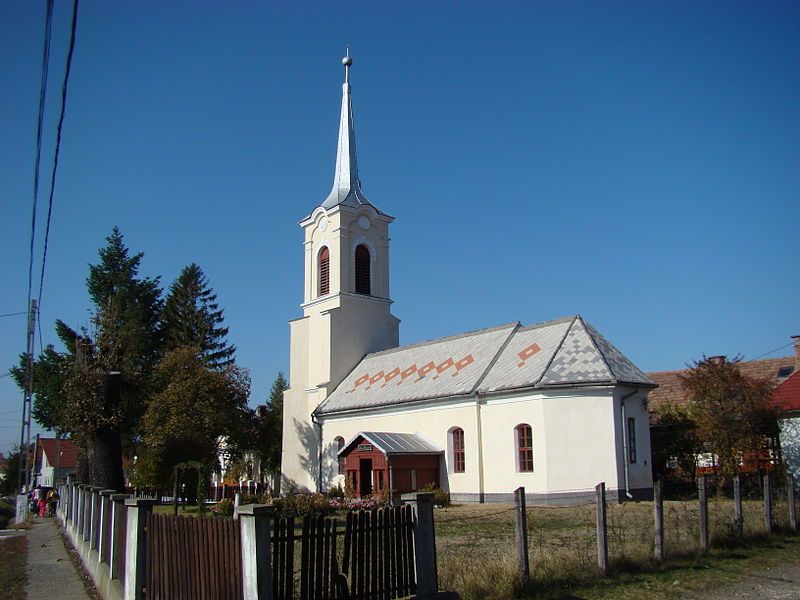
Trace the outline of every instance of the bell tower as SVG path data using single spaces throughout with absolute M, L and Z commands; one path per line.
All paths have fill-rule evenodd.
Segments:
M 389 225 L 394 219 L 369 202 L 362 191 L 359 179 L 349 77 L 352 60 L 348 53 L 342 60 L 345 70 L 336 162 L 332 189 L 324 201 L 299 223 L 304 233 L 304 290 L 301 317 L 290 322 L 290 387 L 284 394 L 282 469 L 282 491 L 289 485 L 313 490 L 319 488 L 320 433 L 312 415 L 314 410 L 366 354 L 399 346 L 399 320 L 390 313 L 389 272 Z

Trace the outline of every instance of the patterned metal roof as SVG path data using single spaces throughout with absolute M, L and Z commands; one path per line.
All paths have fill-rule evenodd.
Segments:
M 444 451 L 419 434 L 384 432 L 359 432 L 339 450 L 338 455 L 346 454 L 360 438 L 366 440 L 387 455 L 396 454 L 440 454 Z
M 624 383 L 647 386 L 656 385 L 647 376 L 579 316 L 523 327 L 516 323 L 367 355 L 360 363 L 316 410 L 317 415 L 360 409 L 371 409 L 410 402 L 471 395 L 476 392 L 487 394 L 518 389 L 618 384 Z
M 319 414 L 362 408 L 377 408 L 388 405 L 436 397 L 446 397 L 471 394 L 496 356 L 517 325 L 513 323 L 497 327 L 367 355 L 316 410 Z

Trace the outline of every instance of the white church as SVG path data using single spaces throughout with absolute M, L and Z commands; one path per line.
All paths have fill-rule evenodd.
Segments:
M 325 491 L 347 480 L 357 496 L 414 492 L 431 483 L 449 491 L 454 501 L 494 502 L 511 500 L 516 487 L 525 486 L 528 502 L 542 504 L 580 503 L 594 497 L 594 487 L 603 480 L 611 500 L 648 498 L 652 492 L 647 394 L 656 385 L 579 315 L 528 326 L 515 322 L 407 346 L 399 347 L 399 320 L 392 314 L 389 287 L 389 228 L 394 219 L 365 198 L 359 182 L 349 76 L 352 60 L 346 56 L 338 146 L 333 186 L 326 199 L 299 223 L 304 232 L 304 294 L 301 317 L 291 321 L 290 387 L 284 394 L 282 493 L 290 489 Z

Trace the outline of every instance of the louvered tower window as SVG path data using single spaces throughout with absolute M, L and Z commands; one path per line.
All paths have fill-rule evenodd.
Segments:
M 328 247 L 323 247 L 319 255 L 319 295 L 322 296 L 329 294 L 330 288 L 330 259 Z
M 364 245 L 358 245 L 355 251 L 355 292 L 358 294 L 371 295 L 371 280 L 370 273 L 371 263 L 369 249 Z

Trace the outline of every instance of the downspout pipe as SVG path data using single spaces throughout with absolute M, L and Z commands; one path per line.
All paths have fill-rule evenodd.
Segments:
M 318 447 L 317 476 L 316 480 L 318 494 L 322 492 L 323 462 L 323 427 L 321 422 L 317 418 L 316 414 L 312 411 L 311 416 L 312 423 L 316 426 L 315 427 L 317 434 Z
M 625 406 L 625 400 L 638 392 L 640 388 L 635 388 L 630 392 L 622 396 L 621 399 L 621 419 L 623 443 L 623 458 L 624 474 L 625 494 L 628 499 L 632 500 L 634 496 L 630 493 L 629 476 L 629 444 L 627 428 L 627 424 Z

